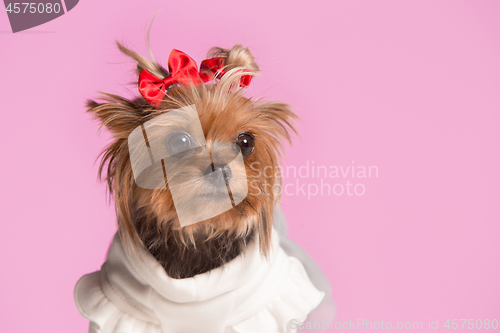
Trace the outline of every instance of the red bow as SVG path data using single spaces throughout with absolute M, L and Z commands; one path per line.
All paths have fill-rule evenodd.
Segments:
M 201 83 L 200 75 L 197 69 L 196 62 L 186 54 L 181 51 L 174 49 L 169 56 L 168 65 L 170 75 L 163 79 L 161 79 L 143 69 L 139 76 L 139 91 L 146 101 L 154 107 L 159 109 L 159 106 L 164 97 L 167 88 L 173 84 L 181 84 L 185 85 Z
M 220 79 L 227 72 L 223 70 L 224 64 L 224 57 L 216 57 L 214 58 L 203 60 L 200 66 L 200 78 L 205 82 L 211 81 L 215 78 Z M 248 87 L 252 79 L 252 75 L 241 75 L 239 86 L 242 87 Z M 245 72 L 252 73 L 247 70 L 242 70 Z

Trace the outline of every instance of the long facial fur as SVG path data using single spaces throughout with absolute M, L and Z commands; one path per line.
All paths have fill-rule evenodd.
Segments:
M 291 122 L 296 116 L 286 103 L 257 101 L 244 97 L 241 90 L 235 89 L 241 75 L 241 69 L 248 69 L 255 73 L 258 69 L 250 52 L 238 44 L 231 50 L 215 48 L 210 51 L 210 55 L 224 55 L 233 62 L 226 63 L 228 71 L 217 83 L 176 87 L 172 86 L 158 109 L 153 108 L 142 98 L 131 100 L 109 94 L 102 95 L 103 103 L 87 102 L 88 111 L 101 121 L 102 125 L 112 132 L 114 140 L 102 153 L 99 175 L 106 180 L 110 194 L 114 197 L 120 234 L 132 240 L 134 247 L 138 244 L 144 245 L 164 267 L 168 275 L 174 278 L 185 278 L 200 274 L 220 266 L 236 257 L 247 243 L 258 234 L 261 253 L 265 256 L 270 252 L 273 208 L 280 198 L 273 190 L 273 185 L 282 185 L 278 174 L 264 170 L 275 170 L 279 162 L 282 140 L 290 141 L 289 130 L 295 131 Z M 245 200 L 232 209 L 211 219 L 183 227 L 179 223 L 170 190 L 148 190 L 136 185 L 131 166 L 127 138 L 133 130 L 147 121 L 167 112 L 195 104 L 207 144 L 214 142 L 233 142 L 240 133 L 251 133 L 255 138 L 255 152 L 244 160 L 249 192 Z M 146 68 L 159 77 L 166 76 L 168 72 L 157 64 L 149 61 L 119 44 L 120 50 L 137 61 L 138 69 Z

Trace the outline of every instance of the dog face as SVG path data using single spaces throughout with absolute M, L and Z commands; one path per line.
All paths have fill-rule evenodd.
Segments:
M 100 172 L 106 178 L 110 192 L 114 196 L 121 232 L 136 241 L 142 243 L 152 252 L 162 247 L 175 246 L 185 250 L 201 248 L 203 244 L 211 240 L 224 239 L 224 244 L 220 244 L 206 251 L 229 251 L 231 241 L 246 240 L 251 234 L 258 234 L 261 252 L 266 255 L 270 249 L 273 209 L 279 198 L 272 187 L 282 183 L 279 175 L 265 170 L 275 170 L 279 163 L 282 140 L 290 141 L 289 130 L 295 131 L 291 122 L 296 118 L 286 103 L 255 101 L 242 95 L 242 90 L 233 89 L 241 77 L 241 68 L 257 68 L 249 51 L 238 46 L 237 51 L 252 61 L 245 65 L 232 51 L 224 50 L 226 58 L 243 66 L 232 65 L 231 75 L 225 75 L 217 83 L 182 86 L 172 86 L 159 106 L 154 108 L 141 98 L 131 101 L 115 95 L 104 95 L 105 103 L 88 102 L 89 112 L 94 115 L 113 133 L 114 141 L 103 153 Z M 148 144 L 154 147 L 161 155 L 169 156 L 145 173 L 145 182 L 152 179 L 165 183 L 162 187 L 142 185 L 134 175 L 130 152 L 130 139 L 132 132 L 138 128 L 145 129 L 146 123 Z M 187 202 L 192 216 L 216 215 L 200 222 L 182 226 L 179 220 L 179 202 Z M 142 57 L 120 46 L 124 52 L 137 60 L 139 69 L 146 68 L 162 73 L 163 69 L 156 64 L 146 62 Z M 175 112 L 187 107 L 195 111 L 195 121 Z M 229 192 L 231 206 L 225 210 L 223 205 L 228 205 L 227 196 Z M 217 171 L 224 177 L 214 177 Z M 236 158 L 240 158 L 240 163 L 234 163 Z

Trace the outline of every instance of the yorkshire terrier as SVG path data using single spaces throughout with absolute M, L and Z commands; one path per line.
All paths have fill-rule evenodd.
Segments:
M 285 102 L 263 101 L 245 97 L 243 92 L 259 69 L 250 50 L 238 44 L 230 49 L 212 48 L 198 70 L 194 60 L 181 51 L 173 50 L 166 68 L 117 43 L 119 49 L 137 63 L 138 87 L 141 96 L 132 100 L 110 94 L 102 95 L 103 102 L 87 101 L 88 110 L 113 134 L 113 141 L 103 152 L 99 171 L 115 201 L 118 223 L 118 231 L 101 271 L 82 277 L 74 291 L 77 307 L 83 316 L 90 320 L 90 332 L 293 332 L 296 328 L 289 323 L 302 321 L 323 301 L 328 298 L 329 288 L 320 272 L 297 245 L 288 240 L 277 221 L 282 219 L 278 208 L 281 180 L 277 171 L 283 142 L 290 142 L 297 117 Z

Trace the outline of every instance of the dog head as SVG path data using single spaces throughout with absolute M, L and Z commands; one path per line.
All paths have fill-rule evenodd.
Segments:
M 290 132 L 295 131 L 292 122 L 297 117 L 286 103 L 256 100 L 244 96 L 240 82 L 259 71 L 250 50 L 238 44 L 231 49 L 213 48 L 207 56 L 221 59 L 224 73 L 220 69 L 209 83 L 171 84 L 154 106 L 145 96 L 131 100 L 111 94 L 103 94 L 101 103 L 88 101 L 88 109 L 113 135 L 113 141 L 102 154 L 100 174 L 107 182 L 110 194 L 114 197 L 121 235 L 129 237 L 133 244 L 141 243 L 154 253 L 163 248 L 174 247 L 180 251 L 209 251 L 212 257 L 222 257 L 244 243 L 253 235 L 258 235 L 261 252 L 265 255 L 270 251 L 274 207 L 280 199 L 275 187 L 282 185 L 279 173 L 264 171 L 277 169 L 283 140 L 290 142 Z M 138 74 L 146 72 L 161 80 L 172 76 L 172 72 L 118 44 L 121 51 L 136 61 Z M 192 217 L 189 224 L 183 224 L 181 215 Z M 204 248 L 211 241 L 216 245 Z

